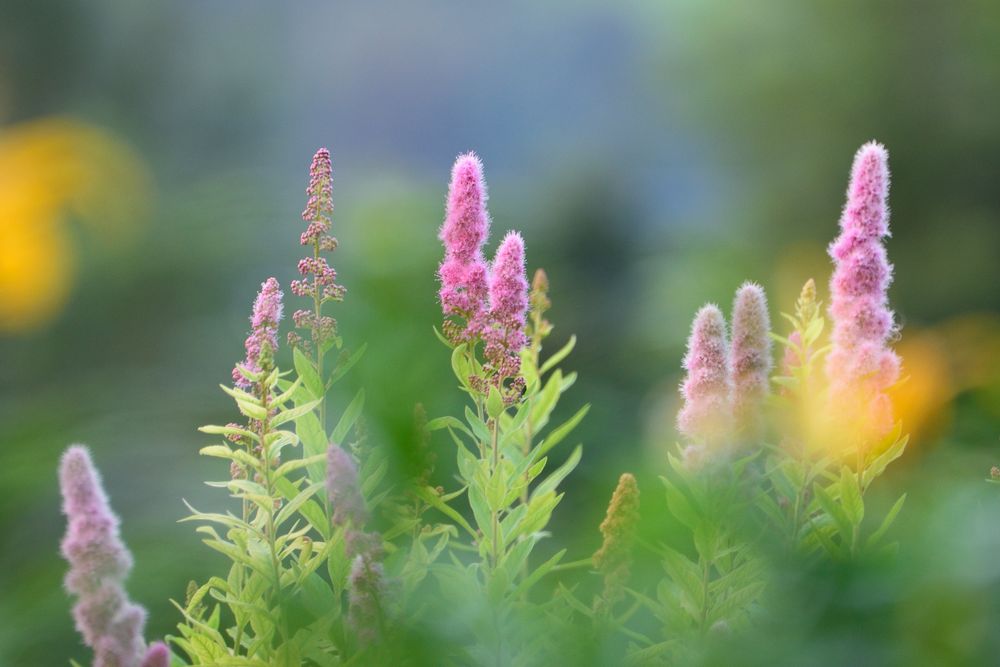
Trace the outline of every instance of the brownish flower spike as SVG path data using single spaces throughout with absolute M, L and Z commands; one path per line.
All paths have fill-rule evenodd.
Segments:
M 639 491 L 634 475 L 625 472 L 620 478 L 609 504 L 605 520 L 599 525 L 603 538 L 602 547 L 593 555 L 593 562 L 596 569 L 604 575 L 604 593 L 594 606 L 598 612 L 607 612 L 623 596 L 624 588 L 628 578 L 631 561 L 631 551 L 639 518 Z

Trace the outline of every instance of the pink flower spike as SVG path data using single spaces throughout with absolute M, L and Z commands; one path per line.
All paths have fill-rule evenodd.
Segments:
M 144 609 L 129 600 L 124 589 L 124 581 L 132 565 L 132 558 L 120 538 L 118 518 L 113 513 L 87 449 L 81 445 L 72 445 L 62 457 L 59 473 L 64 512 L 68 520 L 67 531 L 61 546 L 62 553 L 71 566 L 65 580 L 67 590 L 76 595 L 78 599 L 73 611 L 77 629 L 94 652 L 93 667 L 133 667 L 140 664 L 145 648 L 143 630 L 146 615 Z
M 251 321 L 253 329 L 257 329 L 267 326 L 276 327 L 282 318 L 283 309 L 282 300 L 283 296 L 278 282 L 274 277 L 270 277 L 261 285 L 261 289 L 255 300 Z
M 244 343 L 246 354 L 243 366 L 253 372 L 259 372 L 261 355 L 266 342 L 272 353 L 278 349 L 278 327 L 283 315 L 283 296 L 276 278 L 270 277 L 263 283 L 254 303 L 251 319 L 251 332 Z M 251 385 L 238 368 L 234 367 L 232 375 L 235 385 L 246 390 Z
M 350 454 L 340 446 L 332 443 L 328 446 L 327 457 L 326 491 L 333 508 L 333 524 L 340 526 L 350 523 L 354 529 L 360 529 L 369 517 L 360 488 L 356 464 Z
M 847 193 L 847 202 L 840 221 L 841 229 L 845 232 L 850 232 L 860 238 L 870 239 L 890 236 L 889 223 L 888 197 L 890 178 L 888 166 L 888 153 L 883 145 L 873 140 L 863 145 L 856 154 L 853 162 L 850 181 Z
M 769 380 L 772 367 L 770 324 L 766 296 L 762 287 L 752 282 L 746 282 L 737 291 L 734 301 L 732 315 L 732 339 L 729 358 L 733 379 L 733 406 L 736 422 L 752 437 L 759 434 L 762 416 L 763 403 L 769 391 Z
M 140 667 L 170 667 L 170 652 L 167 646 L 161 642 L 154 642 L 149 648 Z
M 683 405 L 678 415 L 678 429 L 695 444 L 719 444 L 729 435 L 731 428 L 731 383 L 725 320 L 719 308 L 713 304 L 707 304 L 699 310 L 694 320 L 684 363 L 687 375 L 680 389 L 683 399 Z
M 851 417 L 859 417 L 870 423 L 876 432 L 886 432 L 892 425 L 891 410 L 887 410 L 888 400 L 884 393 L 899 377 L 899 359 L 888 345 L 896 330 L 894 314 L 889 308 L 887 291 L 892 278 L 892 269 L 881 240 L 889 235 L 888 191 L 889 187 L 888 153 L 883 146 L 875 142 L 868 142 L 855 155 L 845 207 L 840 220 L 841 235 L 830 245 L 829 253 L 836 265 L 830 283 L 831 300 L 829 312 L 833 321 L 832 344 L 826 364 L 832 400 L 837 411 L 847 410 Z
M 465 323 L 447 322 L 452 338 L 457 341 L 470 339 L 479 334 L 488 308 L 488 270 L 483 253 L 483 247 L 488 237 L 490 222 L 486 207 L 487 194 L 480 159 L 471 152 L 458 157 L 453 167 L 446 206 L 445 220 L 438 234 L 445 246 L 445 256 L 438 272 L 440 283 L 439 297 L 445 317 L 463 318 Z
M 315 152 L 310 169 L 310 181 L 306 190 L 307 198 L 307 204 L 302 214 L 303 221 L 311 223 L 301 239 L 303 246 L 317 241 L 329 228 L 333 211 L 332 194 L 332 167 L 330 154 L 328 148 L 320 148 Z
M 492 318 L 499 322 L 518 324 L 523 330 L 528 310 L 528 284 L 525 266 L 525 248 L 523 239 L 519 233 L 510 230 L 504 238 L 499 247 L 491 267 L 489 287 L 490 309 Z
M 464 263 L 470 263 L 474 261 L 488 238 L 490 222 L 486 207 L 487 195 L 481 160 L 472 151 L 458 157 L 453 167 L 446 208 L 446 216 L 438 237 L 445 243 L 446 257 L 457 259 Z

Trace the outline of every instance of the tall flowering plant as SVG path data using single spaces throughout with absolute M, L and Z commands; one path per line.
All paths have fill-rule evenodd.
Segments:
M 486 207 L 486 188 L 480 160 L 472 153 L 460 156 L 454 165 L 441 236 L 446 254 L 439 270 L 441 306 L 445 318 L 440 339 L 450 349 L 453 374 L 469 401 L 461 417 L 441 416 L 427 424 L 432 431 L 446 431 L 457 451 L 458 489 L 423 488 L 422 499 L 454 522 L 463 539 L 454 545 L 452 563 L 440 565 L 434 572 L 451 598 L 466 599 L 462 615 L 452 620 L 467 633 L 467 649 L 474 664 L 518 664 L 535 659 L 546 641 L 532 593 L 536 584 L 563 564 L 564 549 L 536 563 L 532 556 L 561 497 L 559 485 L 579 463 L 582 452 L 580 445 L 556 468 L 548 463 L 553 452 L 587 413 L 586 405 L 567 421 L 550 429 L 550 419 L 562 394 L 574 384 L 575 374 L 564 374 L 557 366 L 573 349 L 575 338 L 542 361 L 543 342 L 553 328 L 544 316 L 549 306 L 547 276 L 538 270 L 530 288 L 526 277 L 524 241 L 518 232 L 507 232 L 489 265 L 484 260 L 490 220 Z M 459 507 L 461 502 L 471 511 L 471 521 Z
M 293 331 L 281 337 L 286 295 L 276 277 L 265 279 L 252 305 L 244 351 L 223 391 L 233 399 L 239 420 L 200 429 L 216 439 L 200 453 L 226 462 L 225 477 L 208 483 L 230 495 L 230 507 L 216 513 L 188 507 L 205 545 L 226 557 L 228 566 L 203 582 L 193 582 L 175 605 L 180 616 L 177 635 L 148 644 L 144 635 L 145 611 L 124 590 L 132 562 L 87 449 L 73 445 L 63 457 L 59 476 L 68 528 L 61 549 L 70 566 L 65 587 L 76 599 L 72 615 L 96 667 L 166 667 L 171 664 L 264 667 L 405 664 L 575 664 L 594 659 L 596 649 L 612 664 L 672 664 L 702 661 L 715 640 L 753 628 L 768 611 L 773 559 L 854 559 L 893 550 L 885 538 L 906 497 L 878 516 L 866 505 L 867 490 L 907 445 L 887 394 L 901 370 L 891 344 L 897 326 L 886 297 L 891 271 L 882 241 L 888 234 L 888 170 L 886 149 L 872 142 L 856 154 L 838 239 L 829 247 L 835 266 L 830 285 L 830 338 L 815 282 L 807 281 L 782 334 L 773 332 L 765 290 L 753 282 L 738 287 L 729 315 L 712 303 L 697 311 L 688 340 L 677 425 L 681 437 L 662 476 L 668 509 L 685 539 L 657 542 L 640 533 L 640 490 L 636 474 L 622 474 L 599 528 L 601 544 L 593 556 L 571 559 L 549 531 L 553 513 L 564 497 L 561 485 L 582 460 L 580 444 L 563 456 L 558 450 L 589 411 L 587 404 L 557 425 L 552 415 L 577 376 L 560 369 L 576 339 L 549 353 L 549 279 L 540 268 L 528 282 L 525 240 L 509 231 L 487 261 L 490 224 L 482 163 L 471 152 L 456 159 L 439 234 L 445 253 L 438 270 L 443 321 L 439 332 L 465 405 L 459 414 L 428 419 L 417 406 L 417 466 L 407 477 L 390 482 L 390 460 L 381 446 L 368 442 L 362 425 L 363 391 L 341 407 L 331 406 L 330 391 L 365 351 L 347 352 L 328 309 L 346 295 L 327 257 L 337 246 L 332 229 L 332 169 L 329 152 L 320 148 L 311 164 L 300 243 L 307 250 L 288 289 L 302 303 L 292 311 Z M 653 552 L 663 575 L 650 587 L 632 579 L 642 553 Z M 436 478 L 434 446 L 454 453 L 456 474 L 448 480 Z M 782 347 L 775 371 L 773 341 Z
M 905 500 L 905 493 L 882 516 L 873 516 L 864 499 L 871 485 L 904 450 L 907 440 L 893 416 L 887 390 L 899 377 L 900 360 L 889 346 L 896 328 L 886 293 L 892 273 L 882 241 L 888 234 L 888 168 L 885 148 L 873 142 L 862 147 L 855 157 L 838 239 L 828 249 L 835 265 L 830 285 L 833 331 L 828 342 L 823 339 L 825 323 L 814 280 L 806 282 L 792 314 L 782 314 L 790 329 L 786 335 L 772 333 L 765 290 L 750 282 L 736 290 L 729 327 L 722 310 L 710 303 L 695 315 L 683 365 L 686 374 L 680 389 L 682 405 L 676 422 L 683 441 L 668 457 L 670 468 L 664 480 L 670 513 L 688 532 L 689 546 L 648 545 L 662 558 L 665 577 L 653 592 L 626 588 L 634 604 L 613 606 L 622 596 L 605 594 L 598 608 L 610 627 L 629 639 L 629 660 L 636 665 L 698 662 L 715 641 L 752 626 L 768 607 L 769 564 L 786 557 L 849 559 L 893 551 L 897 546 L 884 540 Z M 624 540 L 605 530 L 605 545 L 594 557 L 607 589 L 620 585 L 624 568 L 609 569 L 607 553 Z M 629 525 L 622 498 L 631 485 L 618 485 L 604 525 Z M 782 361 L 773 377 L 771 340 L 782 344 Z M 639 632 L 652 623 L 660 632 Z

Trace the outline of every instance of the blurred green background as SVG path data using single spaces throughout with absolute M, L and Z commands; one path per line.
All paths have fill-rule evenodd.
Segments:
M 137 560 L 129 591 L 150 610 L 149 636 L 171 632 L 178 618 L 169 601 L 220 563 L 185 524 L 182 497 L 201 509 L 223 499 L 198 481 L 220 475 L 217 464 L 196 455 L 207 440 L 195 428 L 234 419 L 232 404 L 217 388 L 241 355 L 250 304 L 261 280 L 273 274 L 285 285 L 294 277 L 309 158 L 319 145 L 331 147 L 335 173 L 335 265 L 350 292 L 336 313 L 348 347 L 369 343 L 368 355 L 342 384 L 342 401 L 363 386 L 371 441 L 406 453 L 417 401 L 434 417 L 460 405 L 445 351 L 434 338 L 439 227 L 451 161 L 473 148 L 485 161 L 495 242 L 507 228 L 523 230 L 530 269 L 545 267 L 552 283 L 553 348 L 575 332 L 580 342 L 568 365 L 581 373 L 563 409 L 594 403 L 578 433 L 586 454 L 555 517 L 554 538 L 582 558 L 599 545 L 598 523 L 619 472 L 636 471 L 644 494 L 644 529 L 654 542 L 668 531 L 659 479 L 674 432 L 679 366 L 690 318 L 703 301 L 728 303 L 740 281 L 753 278 L 769 290 L 776 327 L 806 278 L 828 279 L 824 245 L 834 236 L 853 151 L 871 137 L 888 145 L 893 173 L 891 258 L 897 269 L 891 297 L 904 327 L 899 344 L 911 379 L 896 398 L 912 446 L 881 485 L 886 498 L 905 489 L 911 494 L 898 528 L 900 560 L 892 566 L 844 568 L 801 574 L 784 590 L 788 621 L 742 658 L 768 664 L 1000 664 L 1000 493 L 982 481 L 1000 457 L 1000 158 L 1000 5 L 992 0 L 721 3 L 692 0 L 610 3 L 591 0 L 492 3 L 366 2 L 125 2 L 121 0 L 0 1 L 0 666 L 57 665 L 87 655 L 73 631 L 57 547 L 63 529 L 54 467 L 66 444 L 90 444 Z M 451 459 L 450 443 L 438 440 L 440 456 Z

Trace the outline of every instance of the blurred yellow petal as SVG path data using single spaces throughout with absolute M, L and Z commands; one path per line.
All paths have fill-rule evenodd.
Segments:
M 68 213 L 85 222 L 106 242 L 114 244 L 129 238 L 147 205 L 149 193 L 148 175 L 142 162 L 131 150 L 107 132 L 69 119 L 53 118 L 28 122 L 0 130 L 0 331 L 24 331 L 43 325 L 57 314 L 66 301 L 73 277 L 74 252 L 64 223 Z
M 73 260 L 71 249 L 61 225 L 52 218 L 38 217 L 19 217 L 14 219 L 3 217 L 4 222 L 0 227 L 0 331 L 22 331 L 34 328 L 48 321 L 60 311 L 66 300 L 69 291 Z M 9 213 L 9 206 L 1 206 L 0 217 Z

